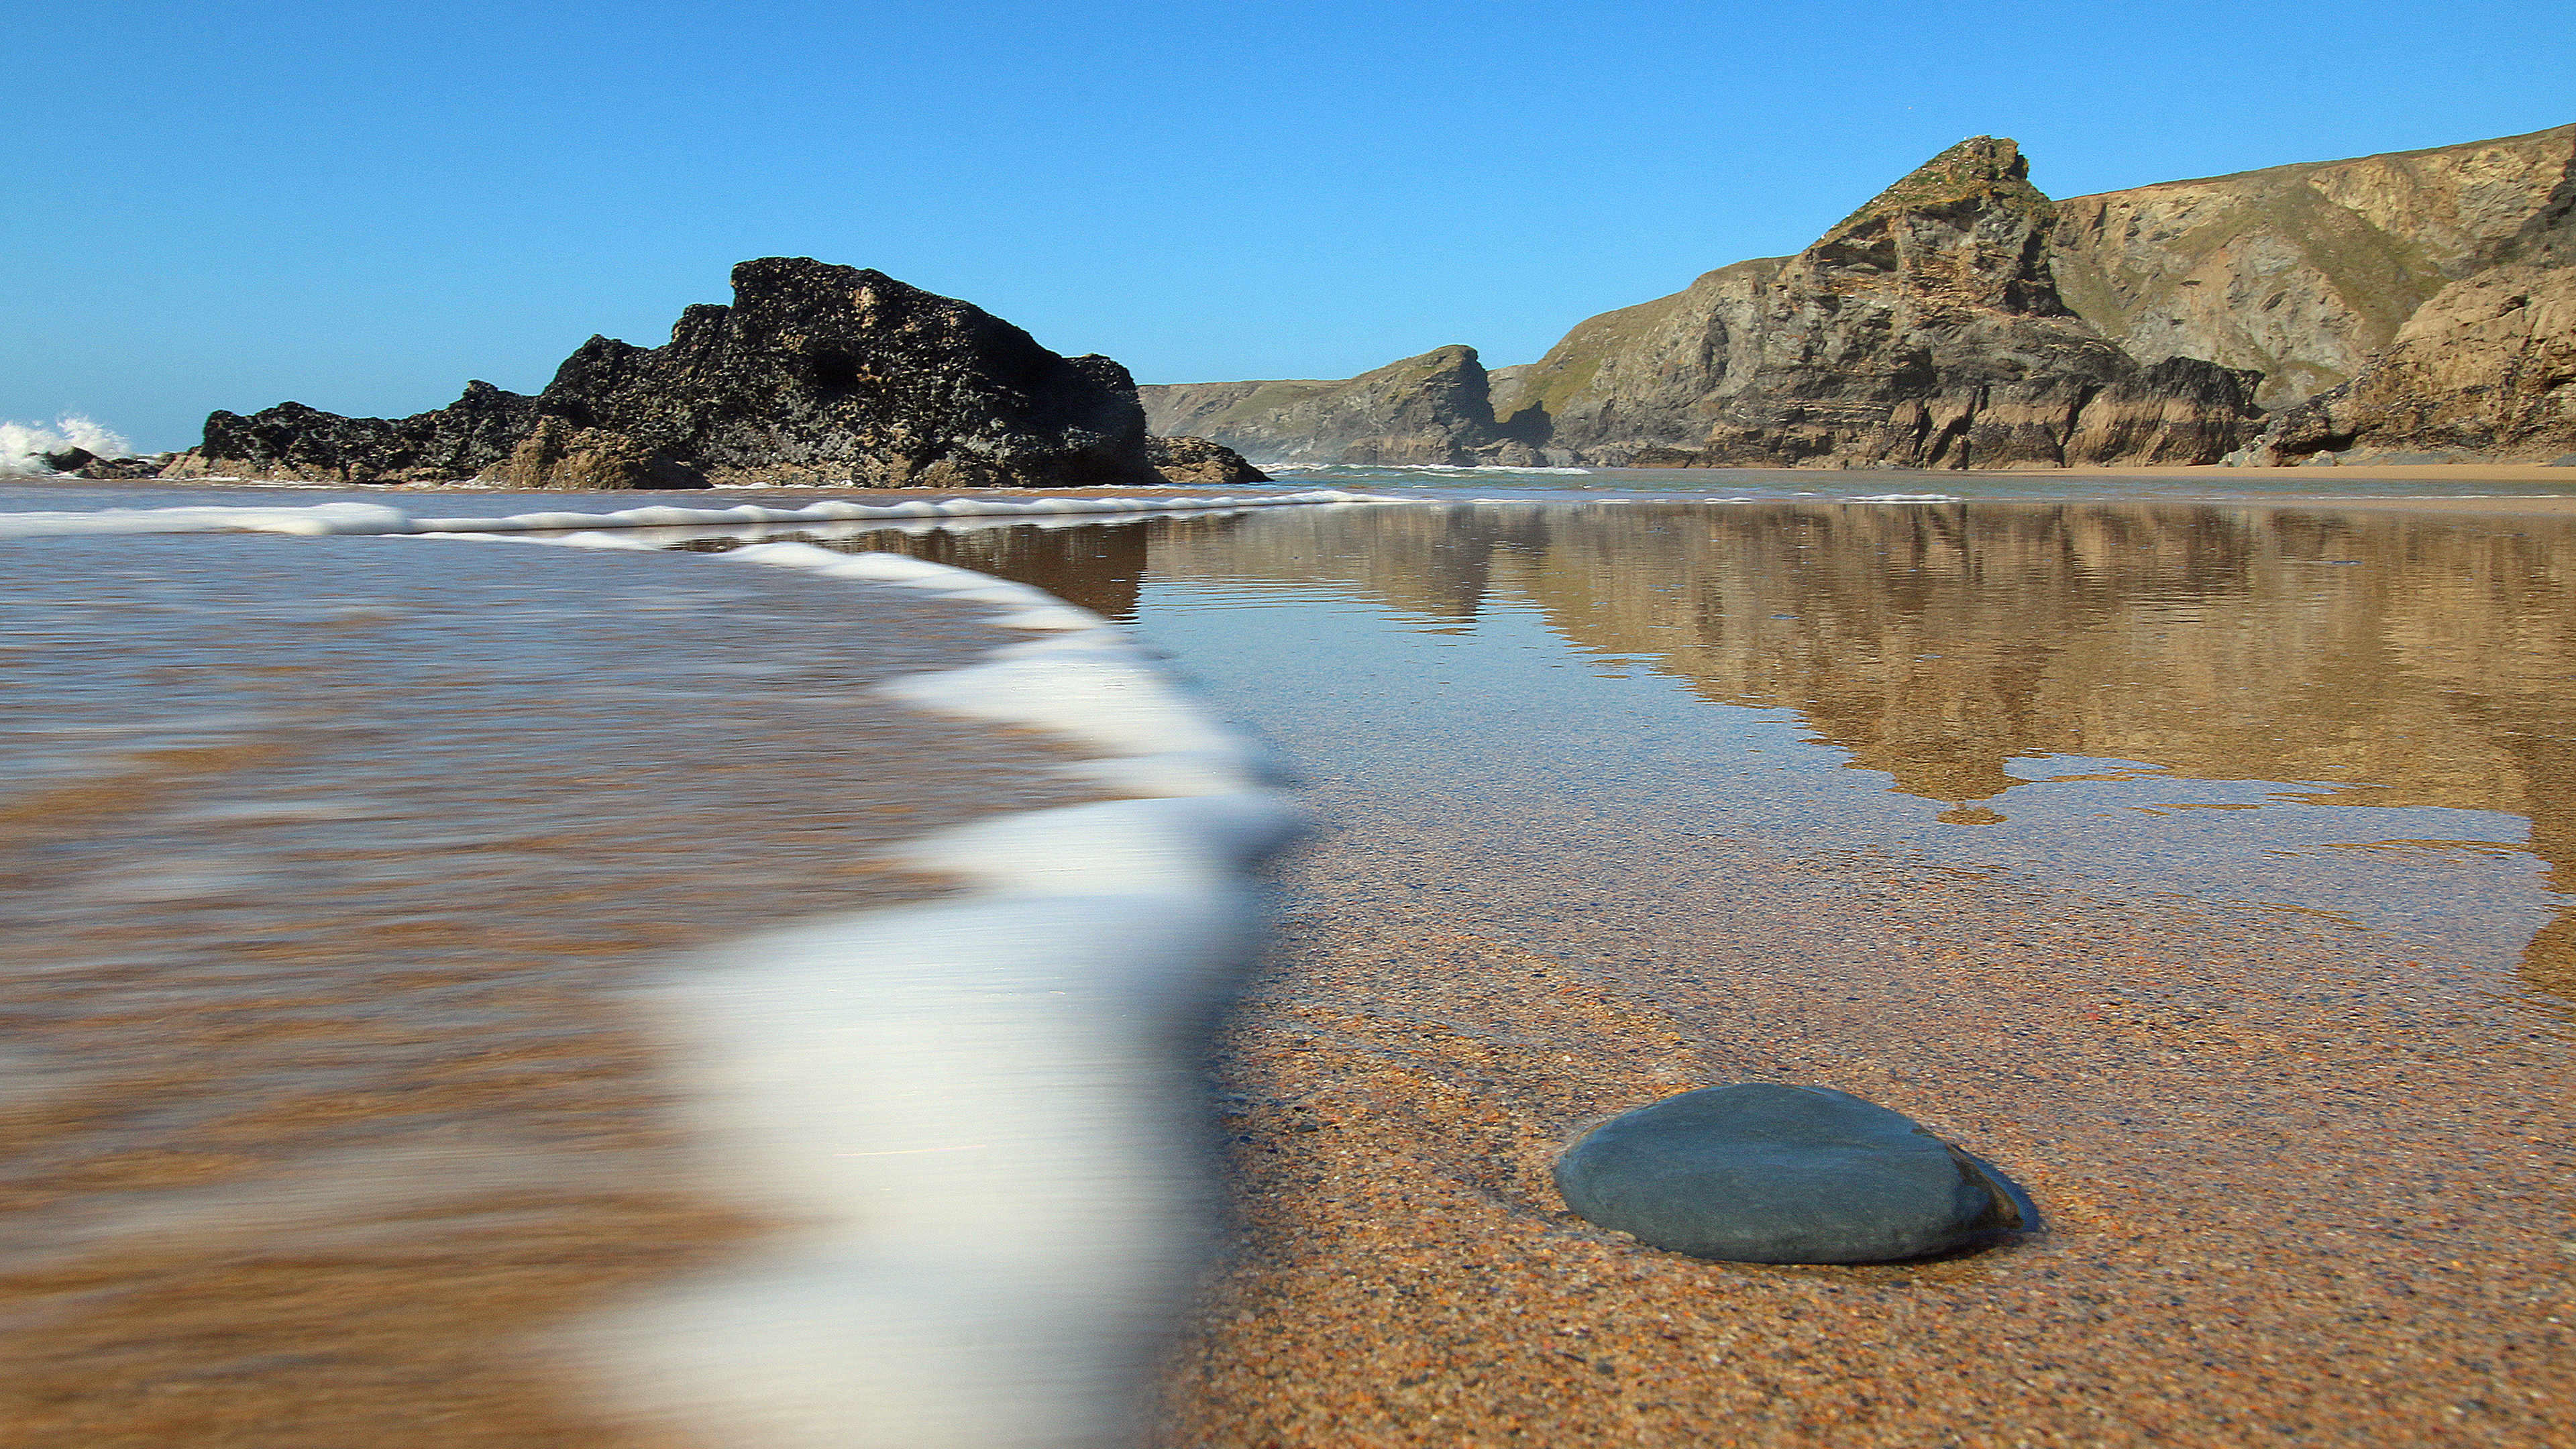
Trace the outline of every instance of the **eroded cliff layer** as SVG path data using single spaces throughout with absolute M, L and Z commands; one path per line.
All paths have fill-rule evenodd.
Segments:
M 2051 253 L 2052 269 L 2066 302 L 2143 363 L 2190 355 L 2265 374 L 2258 401 L 2268 409 L 2290 406 L 2352 378 L 2371 353 L 2390 344 L 2416 311 L 2446 286 L 2491 264 L 2496 251 L 2542 211 L 2576 155 L 2576 124 L 2523 135 L 2401 153 L 2274 167 L 2219 177 L 2163 183 L 2062 201 Z
M 1980 136 L 1958 144 L 1890 187 L 1793 259 L 1746 262 L 1706 275 L 1684 293 L 1586 321 L 1525 375 L 1505 408 L 1545 413 L 1552 446 L 1578 461 L 1649 466 L 2007 467 L 2214 462 L 2252 431 L 2254 376 L 2183 357 L 2144 368 L 2062 302 L 2048 265 L 2056 207 L 2027 181 L 2027 164 L 2012 141 Z
M 2487 265 L 2446 286 L 2411 316 L 2388 347 L 2369 359 L 2354 379 L 2272 419 L 2249 461 L 2273 463 L 2328 461 L 2372 462 L 2418 454 L 2467 459 L 2576 462 L 2576 165 L 2571 165 L 2540 212 L 2482 258 Z
M 2521 136 L 2135 188 L 2052 203 L 2029 185 L 2010 142 L 1973 140 L 1913 174 L 1798 257 L 1750 259 L 1703 275 L 1684 291 L 1584 320 L 1538 362 L 1491 371 L 1486 413 L 1399 429 L 1374 416 L 1364 381 L 1196 384 L 1144 390 L 1158 427 L 1208 426 L 1256 455 L 1294 463 L 1388 461 L 1927 466 L 2211 462 L 2252 434 L 2246 402 L 2283 410 L 2344 384 L 2406 331 L 2407 349 L 2294 435 L 2276 432 L 2293 458 L 2357 445 L 2499 460 L 2544 459 L 2566 450 L 2550 418 L 2568 330 L 2555 263 L 2534 262 L 2529 239 L 2576 160 L 2576 125 Z M 1403 454 L 1361 445 L 1365 437 L 1408 437 Z M 1330 438 L 1313 433 L 1316 414 L 1347 415 Z
M 1613 466 L 2004 467 L 2215 462 L 2254 432 L 2256 375 L 2173 355 L 2143 366 L 2064 303 L 2048 266 L 2057 208 L 2027 180 L 2027 166 L 2012 141 L 1978 137 L 1951 148 L 1889 188 L 1796 257 L 1748 260 L 1704 275 L 1685 291 L 1583 321 L 1537 363 L 1485 374 L 1471 349 L 1452 346 L 1348 381 L 1193 384 L 1141 390 L 1157 429 L 1200 432 L 1277 463 L 1584 463 Z
M 1541 461 L 1536 449 L 1497 423 L 1489 398 L 1488 375 L 1474 349 L 1454 344 L 1341 381 L 1294 380 L 1142 386 L 1138 389 L 1154 432 L 1203 436 L 1265 463 L 1311 466 L 1333 463 L 1466 466 L 1483 463 L 1532 464 Z
M 647 349 L 596 336 L 569 357 L 546 389 L 533 399 L 474 382 L 455 405 L 400 420 L 344 418 L 290 402 L 247 417 L 219 411 L 208 419 L 203 445 L 175 462 L 166 476 L 232 476 L 362 482 L 482 480 L 523 488 L 694 487 L 726 482 L 847 483 L 876 487 L 1131 486 L 1164 482 L 1149 459 L 1145 418 L 1126 370 L 1106 356 L 1060 357 L 1006 321 L 875 272 L 796 257 L 746 261 L 733 270 L 734 303 L 686 308 L 666 346 Z M 1224 469 L 1223 460 L 1198 455 L 1191 466 Z

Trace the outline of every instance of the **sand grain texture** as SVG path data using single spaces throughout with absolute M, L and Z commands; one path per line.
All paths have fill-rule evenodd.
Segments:
M 2163 909 L 1863 857 L 1800 862 L 1744 846 L 1551 820 L 1545 851 L 1494 844 L 1432 823 L 1347 825 L 1291 867 L 1292 921 L 1221 1056 L 1244 1248 L 1174 1367 L 1161 1446 L 1212 1449 L 1404 1445 L 2561 1445 L 2576 1390 L 2576 1226 L 2569 1222 L 2568 1019 L 2477 988 L 2396 978 L 2361 933 L 2292 912 Z M 1857 1269 L 1717 1264 L 1641 1248 L 1565 1213 L 1546 1176 L 1558 1148 L 1601 1117 L 1692 1087 L 1745 1078 L 1828 1084 L 1899 1109 L 2017 1175 L 2050 1215 L 2049 1233 L 1973 1258 Z M 1557 851 L 1598 863 L 1587 881 L 1558 873 Z

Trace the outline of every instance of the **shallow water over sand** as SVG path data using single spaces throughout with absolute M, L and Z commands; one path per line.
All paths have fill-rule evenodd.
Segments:
M 1616 504 L 1325 507 L 1119 522 L 775 529 L 853 551 L 892 549 L 1010 576 L 1134 623 L 1304 774 L 1319 826 L 1279 871 L 1279 945 L 1218 1053 L 1243 1249 L 1176 1359 L 1162 1442 L 1197 1449 L 1395 1444 L 2558 1444 L 2576 1376 L 2567 928 L 2567 523 L 2150 502 Z M 495 1294 L 522 1326 L 702 1255 L 728 1225 L 657 1187 L 647 1075 L 600 991 L 663 951 L 914 883 L 848 869 L 855 840 L 1047 791 L 1020 740 L 927 751 L 903 721 L 851 759 L 845 713 L 871 678 L 968 647 L 978 625 L 913 621 L 884 639 L 877 607 L 688 559 L 416 540 L 98 540 L 35 545 L 57 567 L 18 662 L 105 661 L 29 714 L 66 789 L 95 764 L 150 766 L 137 812 L 54 846 L 71 876 L 25 876 L 38 923 L 13 1001 L 100 1078 L 31 1072 L 73 1110 L 35 1119 L 15 1292 L 46 1313 L 19 1374 L 63 1442 L 359 1444 L 443 1412 L 460 1443 L 593 1442 L 541 1385 L 491 1375 Z M 1546 1163 L 1586 1121 L 1692 1085 L 1748 1077 L 1832 1084 L 1913 1114 L 2024 1180 L 2051 1220 L 2046 1237 L 1957 1262 L 1830 1270 L 1697 1263 L 1624 1245 L 1563 1214 Z M 297 1223 L 221 1225 L 309 1147 L 443 1132 L 413 1179 L 508 1188 L 500 1217 L 419 1187 L 345 1206 L 320 1260 Z M 364 891 L 285 915 L 236 868 L 252 833 L 323 885 L 378 872 L 414 890 L 389 936 Z M 186 990 L 254 995 L 249 1012 L 132 1016 Z M 472 891 L 441 890 L 456 812 L 473 817 Z M 541 1039 L 528 1070 L 476 1055 L 492 1024 Z M 388 1306 L 346 1348 L 310 1347 L 350 1319 L 349 1294 Z M 244 605 L 213 552 L 275 560 Z M 528 1089 L 512 1102 L 438 1095 L 455 1074 Z M 163 491 L 44 506 L 268 501 Z M 614 1163 L 597 1178 L 559 1173 L 558 1137 Z M 126 760 L 121 700 L 158 729 Z M 668 532 L 666 547 L 720 552 L 742 538 Z M 244 713 L 240 694 L 331 715 Z M 527 812 L 606 806 L 581 828 Z
M 849 534 L 834 547 L 900 549 L 1022 578 L 1131 620 L 1306 776 L 1319 827 L 1280 871 L 1280 942 L 1218 1054 L 1243 1246 L 1174 1367 L 1161 1444 L 1192 1449 L 1338 1449 L 1350 1445 L 2557 1444 L 2576 1379 L 2568 933 L 2571 539 L 2564 521 L 2104 501 L 2063 505 L 1641 504 L 1354 507 L 1101 525 Z M 1548 1183 L 1553 1152 L 1593 1120 L 1698 1084 L 1750 1079 L 1821 1083 L 1896 1107 L 2013 1172 L 2048 1214 L 2046 1235 L 1968 1260 L 1852 1270 L 1713 1264 L 1635 1249 L 1568 1216 Z
M 1694 834 L 1792 851 L 1855 851 L 2235 906 L 2316 912 L 2422 946 L 2430 969 L 2567 989 L 2558 870 L 2576 863 L 2575 737 L 2576 583 L 2565 575 L 2576 526 L 2553 518 L 2451 518 L 2140 502 L 2056 505 L 1667 504 L 1348 507 L 1070 527 L 847 531 L 832 547 L 908 551 L 1025 580 L 1142 627 L 1235 716 L 1264 729 L 1310 778 L 1361 784 L 1392 807 L 1471 810 L 1503 823 L 1536 801 L 1670 820 Z

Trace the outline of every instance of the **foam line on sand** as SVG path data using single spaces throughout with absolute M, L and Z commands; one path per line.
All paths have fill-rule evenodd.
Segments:
M 595 513 L 551 511 L 481 517 L 419 518 L 386 504 L 342 501 L 302 507 L 210 506 L 58 512 L 0 513 L 0 536 L 129 533 L 271 532 L 312 536 L 387 534 L 478 534 L 658 527 L 980 517 L 1127 514 L 1336 503 L 1383 503 L 1404 501 L 1328 488 L 1270 495 L 1055 497 L 1029 499 L 953 498 L 878 505 L 831 499 L 792 509 L 747 505 L 725 508 L 652 506 Z
M 1187 1306 L 1218 1210 L 1198 1078 L 1211 1024 L 1250 956 L 1254 923 L 1245 866 L 1283 841 L 1295 817 L 1247 742 L 1213 722 L 1116 626 L 1036 589 L 924 560 L 782 543 L 744 547 L 721 558 L 931 592 L 994 607 L 999 623 L 1035 634 L 962 669 L 895 680 L 886 691 L 929 711 L 1054 731 L 1094 753 L 1078 770 L 1140 797 L 996 816 L 907 843 L 897 860 L 962 882 L 964 893 L 908 907 L 803 921 L 705 953 L 647 999 L 678 1054 L 679 1109 L 703 1152 L 704 1186 L 783 1227 L 724 1269 L 599 1316 L 576 1335 L 577 1353 L 620 1411 L 682 1441 L 749 1449 L 1105 1449 L 1140 1438 L 1140 1398 L 1157 1351 Z M 545 540 L 588 547 L 639 547 L 616 533 Z

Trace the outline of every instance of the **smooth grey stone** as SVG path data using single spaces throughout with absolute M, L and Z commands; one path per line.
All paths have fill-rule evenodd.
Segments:
M 1567 1148 L 1555 1166 L 1556 1183 L 1570 1209 L 1597 1226 L 1628 1233 L 1647 1245 L 1711 1259 L 1775 1263 L 1863 1263 L 1898 1261 L 1955 1251 L 2040 1227 L 2039 1213 L 2025 1193 L 1995 1168 L 1936 1137 L 1904 1115 L 1834 1089 L 1772 1083 L 1743 1083 L 1688 1092 L 1615 1117 Z

